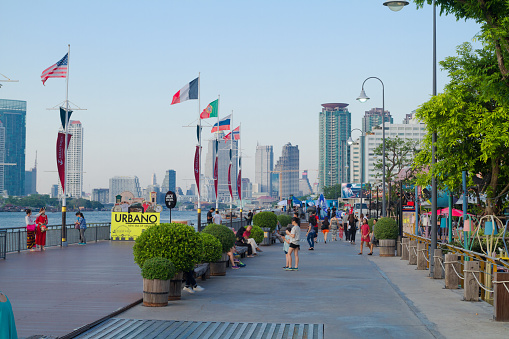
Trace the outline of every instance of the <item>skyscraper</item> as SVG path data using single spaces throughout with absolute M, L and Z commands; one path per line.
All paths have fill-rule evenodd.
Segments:
M 281 198 L 287 198 L 291 195 L 299 195 L 299 150 L 297 145 L 293 146 L 289 143 L 288 143 L 282 147 L 282 154 L 276 164 L 273 171 L 279 173 L 279 177 L 280 195 Z
M 350 157 L 350 149 L 346 142 L 351 134 L 351 114 L 347 108 L 348 104 L 344 103 L 327 103 L 322 105 L 322 110 L 319 115 L 319 183 L 320 189 L 349 181 L 349 174 L 347 169 Z
M 258 185 L 258 193 L 267 193 L 268 197 L 272 195 L 272 173 L 274 166 L 273 161 L 274 163 L 273 146 L 271 145 L 269 146 L 257 145 L 256 149 L 255 158 L 255 184 Z
M 4 191 L 7 191 L 7 194 L 13 196 L 20 196 L 24 195 L 25 181 L 25 159 L 26 137 L 26 101 L 0 99 L 0 120 L 4 129 L 4 162 L 13 165 L 0 165 L 3 168 L 4 178 L 2 183 Z
M 97 201 L 103 204 L 107 204 L 109 201 L 109 189 L 105 188 L 100 188 L 96 189 L 93 189 L 92 192 L 92 201 Z
M 167 170 L 161 186 L 161 192 L 165 194 L 168 190 L 169 191 L 175 192 L 176 186 L 176 171 L 174 170 Z
M 66 162 L 67 162 L 66 196 L 74 198 L 81 198 L 83 191 L 83 127 L 80 121 L 70 120 L 68 127 L 68 133 L 72 135 L 68 147 Z M 59 195 L 63 192 L 59 182 Z M 62 126 L 59 132 L 63 132 Z
M 36 194 L 37 194 L 36 185 L 37 187 L 37 164 L 35 164 L 35 165 L 32 169 L 25 171 L 25 195 Z
M 136 176 L 132 177 L 122 176 L 116 176 L 109 179 L 109 203 L 116 203 L 116 195 L 126 191 L 133 193 L 134 197 L 141 197 L 142 195 L 138 177 Z
M 372 131 L 373 127 L 378 126 L 382 124 L 382 108 L 372 108 L 371 110 L 365 111 L 365 115 L 362 119 L 362 128 L 363 132 L 367 133 Z M 385 110 L 385 122 L 391 124 L 393 123 L 393 119 L 389 111 Z
M 6 151 L 5 146 L 5 134 L 6 132 L 2 122 L 0 120 L 0 164 L 4 164 L 5 162 Z M 4 173 L 5 166 L 4 165 L 0 165 L 0 195 L 4 195 L 4 189 L 5 191 L 4 182 L 5 171 Z

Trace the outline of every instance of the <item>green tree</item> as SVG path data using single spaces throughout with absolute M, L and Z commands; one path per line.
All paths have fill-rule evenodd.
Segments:
M 326 186 L 323 188 L 324 192 L 324 197 L 327 199 L 334 199 L 336 200 L 341 197 L 341 184 L 337 184 L 335 185 L 330 186 Z
M 436 130 L 438 135 L 436 146 L 437 165 L 432 171 L 436 174 L 438 186 L 452 190 L 461 187 L 461 171 L 466 170 L 469 174 L 469 185 L 478 198 L 481 193 L 487 193 L 485 208 L 485 214 L 498 214 L 506 202 L 506 196 L 509 191 L 509 121 L 509 88 L 504 84 L 503 76 L 499 70 L 497 53 L 489 46 L 474 51 L 469 43 L 465 43 L 457 48 L 458 56 L 447 58 L 439 64 L 448 71 L 451 81 L 446 86 L 444 92 L 432 98 L 418 109 L 417 117 L 428 125 L 428 133 L 424 141 L 425 146 L 416 158 L 414 168 L 420 170 L 418 177 L 419 184 L 430 184 L 432 172 L 428 171 L 431 160 L 431 131 Z

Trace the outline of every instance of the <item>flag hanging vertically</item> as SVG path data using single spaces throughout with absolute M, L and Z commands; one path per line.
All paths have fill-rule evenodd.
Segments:
M 62 107 L 60 107 L 60 114 L 62 127 L 64 130 L 65 132 L 66 126 L 66 109 Z M 71 115 L 73 111 L 69 110 L 67 112 L 67 122 L 71 121 L 70 120 Z
M 56 148 L 57 168 L 61 185 L 64 193 L 65 191 L 65 163 L 66 159 L 65 144 L 65 133 L 58 132 Z M 67 144 L 68 146 L 71 139 L 72 134 L 67 134 Z
M 199 195 L 200 189 L 200 146 L 196 146 L 195 156 L 194 163 L 194 171 L 196 184 L 198 192 Z
M 194 99 L 198 99 L 198 86 L 199 78 L 196 78 L 189 83 L 185 85 L 182 89 L 175 93 L 172 99 L 171 105 L 183 102 L 189 100 Z
M 239 198 L 239 200 L 242 200 L 242 187 L 241 170 L 239 167 L 239 170 L 237 180 L 237 190 Z
M 66 78 L 68 69 L 68 54 L 66 54 L 63 58 L 56 63 L 44 70 L 41 75 L 41 80 L 44 86 L 48 78 Z
M 231 198 L 233 199 L 233 196 L 231 182 L 231 166 L 232 166 L 231 162 L 230 162 L 228 170 L 228 185 Z
M 219 121 L 219 123 L 215 123 L 211 131 L 212 133 L 215 132 L 225 130 L 229 130 L 230 128 L 230 123 L 231 115 L 229 115 Z
M 210 103 L 209 103 L 207 107 L 204 109 L 200 115 L 201 120 L 202 119 L 205 119 L 215 117 L 219 116 L 218 115 L 218 99 L 215 100 Z
M 216 155 L 215 161 L 213 177 L 214 175 L 214 180 L 215 196 L 217 200 L 218 190 L 218 158 Z
M 233 131 L 229 133 L 225 136 L 223 138 L 225 141 L 226 143 L 226 141 L 231 139 L 233 133 L 233 139 L 235 140 L 239 140 L 240 138 L 240 126 L 239 126 L 233 130 Z

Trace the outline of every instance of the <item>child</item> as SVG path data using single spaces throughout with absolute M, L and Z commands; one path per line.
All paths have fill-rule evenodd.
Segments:
M 368 222 L 366 218 L 363 218 L 362 220 L 361 233 L 361 238 L 360 253 L 357 254 L 362 255 L 363 253 L 363 244 L 366 243 L 366 247 L 370 248 L 370 239 L 369 234 L 370 232 Z M 370 252 L 369 255 L 372 255 L 372 252 Z
M 288 268 L 285 270 L 294 271 L 298 271 L 298 267 L 299 261 L 298 252 L 300 248 L 299 242 L 300 240 L 300 228 L 298 225 L 298 218 L 292 218 L 292 224 L 293 226 L 289 235 L 291 238 L 287 255 L 288 261 Z M 295 259 L 295 267 L 292 268 L 292 259 L 291 255 L 293 252 Z
M 291 235 L 290 237 L 291 231 L 291 227 L 287 227 L 285 233 L 286 233 L 285 235 L 283 248 L 285 255 L 285 261 L 286 259 L 285 265 L 283 268 L 283 269 L 287 269 L 290 267 L 288 263 L 288 253 L 290 245 L 291 239 Z

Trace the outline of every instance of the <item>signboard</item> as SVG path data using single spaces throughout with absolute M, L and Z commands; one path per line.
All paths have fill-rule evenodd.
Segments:
M 167 208 L 171 209 L 175 207 L 177 202 L 177 197 L 175 193 L 171 191 L 168 191 L 165 196 L 165 203 Z
M 406 233 L 414 234 L 415 232 L 415 212 L 411 212 L 403 210 L 403 219 L 402 217 L 403 225 L 403 232 L 408 232 Z
M 113 212 L 111 222 L 111 239 L 119 241 L 121 240 L 126 241 L 131 241 L 136 239 L 143 231 L 152 226 L 160 223 L 160 213 L 141 213 L 133 212 L 129 213 L 123 212 Z
M 361 196 L 361 184 L 359 183 L 342 183 L 341 186 L 341 198 L 344 199 L 359 199 Z M 367 184 L 363 184 L 363 188 L 362 195 L 363 198 L 369 198 L 369 192 Z

